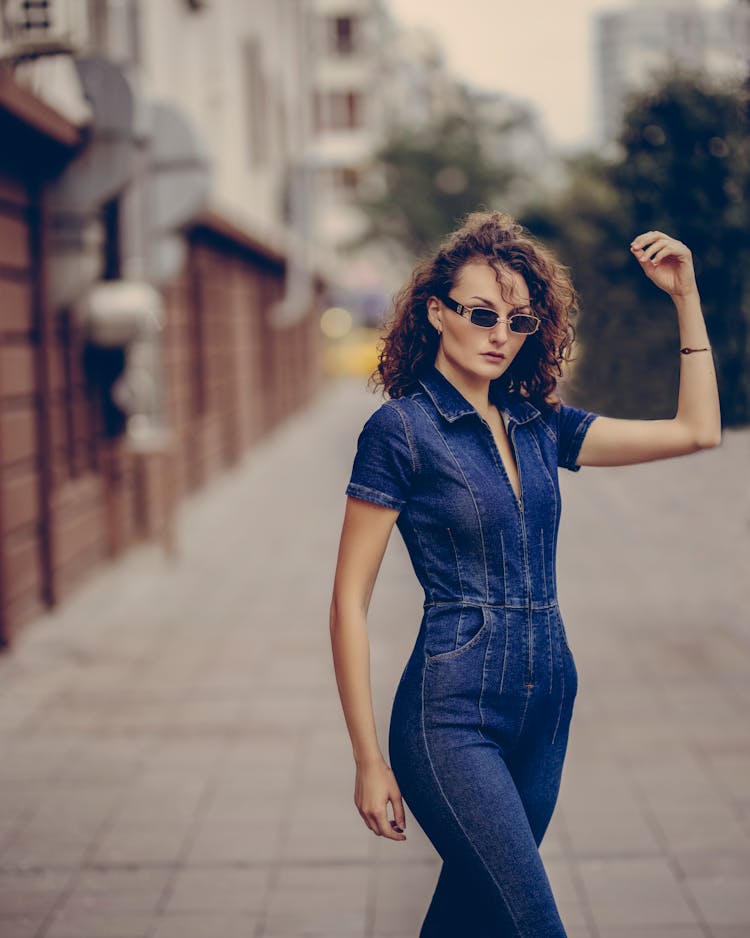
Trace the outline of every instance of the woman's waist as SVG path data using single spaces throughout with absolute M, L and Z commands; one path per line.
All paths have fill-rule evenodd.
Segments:
M 423 608 L 427 609 L 433 607 L 484 607 L 502 609 L 543 609 L 559 606 L 557 597 L 545 597 L 537 598 L 520 595 L 518 596 L 492 597 L 488 600 L 469 598 L 460 596 L 454 597 L 449 596 L 432 599 L 424 599 Z

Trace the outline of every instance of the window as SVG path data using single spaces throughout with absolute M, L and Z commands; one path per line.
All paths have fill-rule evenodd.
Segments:
M 350 16 L 336 16 L 329 18 L 328 33 L 328 44 L 330 53 L 338 55 L 350 55 L 358 51 L 358 36 L 359 30 L 357 18 Z
M 347 193 L 353 193 L 357 188 L 359 184 L 360 176 L 359 170 L 353 167 L 338 167 L 333 169 L 333 185 L 339 191 Z
M 260 44 L 256 37 L 246 41 L 243 46 L 243 63 L 247 105 L 247 141 L 249 162 L 252 167 L 264 166 L 268 158 L 268 91 L 265 75 L 263 71 Z
M 120 227 L 120 203 L 119 198 L 114 198 L 103 205 L 100 211 L 100 215 L 103 225 L 104 232 L 103 247 L 103 268 L 101 274 L 102 280 L 115 280 L 121 278 L 121 250 Z
M 335 130 L 356 129 L 363 126 L 364 110 L 363 95 L 359 92 L 339 92 L 315 93 L 315 123 L 317 131 L 326 130 Z

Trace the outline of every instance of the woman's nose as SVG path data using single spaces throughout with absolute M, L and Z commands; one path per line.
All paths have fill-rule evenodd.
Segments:
M 506 341 L 508 337 L 509 331 L 509 324 L 504 320 L 500 320 L 489 330 L 491 339 Z

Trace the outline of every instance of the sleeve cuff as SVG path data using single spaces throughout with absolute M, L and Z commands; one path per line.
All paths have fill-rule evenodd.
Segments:
M 571 440 L 568 453 L 568 458 L 565 464 L 565 468 L 575 472 L 579 471 L 582 467 L 576 464 L 576 460 L 580 451 L 584 438 L 589 427 L 598 414 L 593 413 L 589 413 L 579 423 Z
M 350 496 L 368 501 L 386 507 L 401 510 L 405 504 L 405 500 L 395 498 L 387 494 L 356 483 L 349 483 L 346 488 L 345 493 Z

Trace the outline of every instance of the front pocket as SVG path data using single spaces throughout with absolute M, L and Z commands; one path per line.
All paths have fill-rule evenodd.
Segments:
M 459 657 L 481 642 L 490 626 L 490 616 L 484 605 L 447 604 L 443 606 L 431 606 L 427 612 L 425 654 L 429 662 L 451 660 Z

